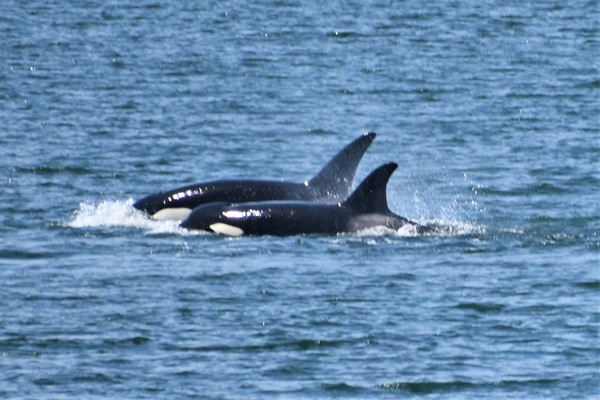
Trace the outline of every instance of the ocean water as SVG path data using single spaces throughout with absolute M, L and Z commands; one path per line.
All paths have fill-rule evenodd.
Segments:
M 126 1 L 81 2 L 4 0 L 0 7 L 0 397 L 29 399 L 112 398 L 316 399 L 321 398 L 600 398 L 600 8 L 597 1 L 499 2 L 338 1 L 188 2 Z M 401 164 L 387 188 L 391 209 L 405 217 L 439 226 L 438 234 L 421 237 L 375 229 L 355 235 L 231 238 L 182 230 L 174 223 L 150 221 L 132 209 L 133 201 L 158 190 L 206 180 L 241 177 L 304 181 L 316 173 L 338 150 L 366 130 L 379 133 L 358 169 L 357 182 L 385 161 Z

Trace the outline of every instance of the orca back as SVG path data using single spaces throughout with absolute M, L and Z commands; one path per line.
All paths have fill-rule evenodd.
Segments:
M 152 216 L 165 208 L 192 209 L 200 205 L 216 201 L 222 201 L 233 203 L 255 201 L 282 200 L 302 200 L 322 202 L 331 202 L 340 201 L 346 198 L 350 192 L 353 179 L 359 163 L 367 149 L 376 137 L 376 133 L 366 133 L 346 146 L 329 161 L 316 176 L 306 183 L 297 183 L 281 181 L 255 180 L 224 180 L 194 184 L 152 194 L 137 201 L 133 204 L 134 208 L 144 211 Z

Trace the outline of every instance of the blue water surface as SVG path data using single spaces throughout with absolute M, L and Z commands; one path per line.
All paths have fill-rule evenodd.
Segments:
M 271 398 L 600 398 L 600 39 L 600 8 L 596 1 L 502 2 L 335 1 L 191 2 L 127 1 L 82 2 L 6 0 L 0 3 L 0 398 L 170 398 L 258 399 Z M 221 178 L 262 178 L 302 182 L 313 176 L 337 151 L 366 130 L 379 133 L 360 166 L 355 184 L 383 162 L 400 163 L 388 186 L 389 207 L 405 217 L 441 227 L 436 235 L 419 236 L 376 229 L 354 235 L 232 238 L 180 229 L 176 223 L 152 221 L 132 209 L 132 201 L 159 190 Z

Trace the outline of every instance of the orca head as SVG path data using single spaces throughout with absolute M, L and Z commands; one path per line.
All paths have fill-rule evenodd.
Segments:
M 223 202 L 213 202 L 194 208 L 188 216 L 180 223 L 180 227 L 189 229 L 202 230 L 210 232 L 222 233 L 231 236 L 239 236 L 244 233 L 242 230 L 228 223 L 229 221 L 224 218 L 224 213 L 231 203 Z
M 159 194 L 152 194 L 134 202 L 133 207 L 138 210 L 145 212 L 150 215 L 154 214 L 164 207 L 164 203 L 162 199 L 163 195 L 162 192 Z

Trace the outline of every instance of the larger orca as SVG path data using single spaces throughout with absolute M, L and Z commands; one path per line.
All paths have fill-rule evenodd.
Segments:
M 364 154 L 377 135 L 367 132 L 342 149 L 339 153 L 328 162 L 317 175 L 308 181 L 300 183 L 281 181 L 257 180 L 220 180 L 190 185 L 149 195 L 134 203 L 133 207 L 150 215 L 155 219 L 184 220 L 193 209 L 203 204 L 214 202 L 236 203 L 275 200 L 297 200 L 327 202 L 334 202 L 342 200 L 348 196 L 357 167 Z
M 265 235 L 284 236 L 304 234 L 332 234 L 357 232 L 369 228 L 382 226 L 396 231 L 409 223 L 417 234 L 430 231 L 428 227 L 420 225 L 390 211 L 387 202 L 386 187 L 390 177 L 397 167 L 396 163 L 388 163 L 374 170 L 345 201 L 337 204 L 329 204 L 301 201 L 278 201 L 245 203 L 232 205 L 224 203 L 215 203 L 197 207 L 180 225 L 185 228 L 209 231 L 232 236 L 249 235 Z

